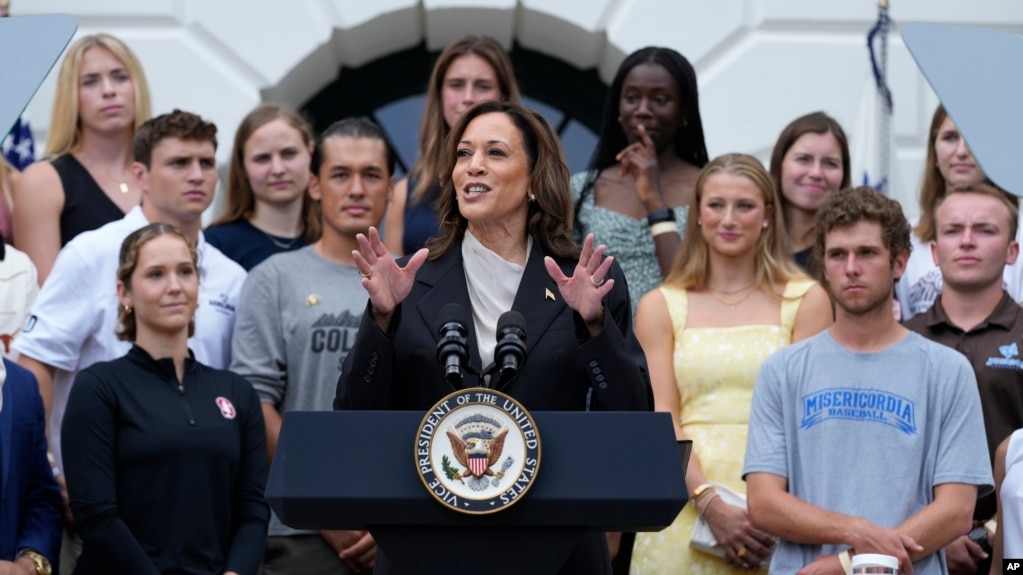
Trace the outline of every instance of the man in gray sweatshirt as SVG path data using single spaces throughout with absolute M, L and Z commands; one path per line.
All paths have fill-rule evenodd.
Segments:
M 351 253 L 358 248 L 357 234 L 367 234 L 383 217 L 394 186 L 394 156 L 378 126 L 363 119 L 345 119 L 328 127 L 316 143 L 310 166 L 312 172 L 308 193 L 322 208 L 322 238 L 301 250 L 274 255 L 251 271 L 242 292 L 233 340 L 231 370 L 247 378 L 260 396 L 267 430 L 268 455 L 272 461 L 285 410 L 331 410 L 342 363 L 356 335 L 368 298 Z M 365 531 L 299 531 L 283 525 L 275 515 L 271 520 L 262 571 L 263 575 L 360 573 L 372 571 L 376 543 Z

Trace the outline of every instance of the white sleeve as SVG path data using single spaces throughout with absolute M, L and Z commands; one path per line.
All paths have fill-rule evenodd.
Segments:
M 77 369 L 83 345 L 88 335 L 99 330 L 103 319 L 102 308 L 113 289 L 113 285 L 100 287 L 96 268 L 75 243 L 70 243 L 61 250 L 47 279 L 39 292 L 23 330 L 15 340 L 13 346 L 16 351 L 40 362 L 72 373 Z M 115 277 L 106 278 L 112 285 L 116 282 Z

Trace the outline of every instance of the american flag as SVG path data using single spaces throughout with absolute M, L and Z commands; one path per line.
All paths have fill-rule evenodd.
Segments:
M 10 132 L 0 145 L 0 151 L 9 163 L 18 170 L 23 170 L 35 161 L 34 143 L 28 120 L 19 117 Z

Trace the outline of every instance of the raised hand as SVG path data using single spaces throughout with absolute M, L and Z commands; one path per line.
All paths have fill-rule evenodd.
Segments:
M 387 330 L 395 309 L 409 294 L 416 274 L 425 261 L 428 254 L 427 248 L 420 249 L 412 256 L 404 268 L 400 267 L 383 243 L 376 228 L 370 227 L 367 235 L 356 234 L 360 249 L 352 252 L 358 271 L 363 277 L 362 284 L 369 296 L 372 305 L 371 316 L 382 330 Z
M 606 278 L 613 261 L 612 256 L 604 257 L 605 246 L 601 245 L 594 248 L 594 234 L 588 234 L 585 238 L 578 262 L 571 277 L 565 276 L 561 269 L 551 257 L 545 257 L 545 266 L 550 276 L 557 284 L 562 297 L 568 306 L 578 313 L 587 325 L 592 336 L 599 333 L 603 325 L 604 313 L 603 298 L 610 292 L 614 285 L 614 280 Z
M 637 131 L 640 137 L 640 141 L 629 145 L 616 155 L 616 159 L 620 164 L 620 177 L 630 173 L 635 180 L 637 197 L 644 205 L 648 211 L 654 211 L 665 206 L 659 186 L 659 167 L 655 145 L 642 124 L 637 124 Z

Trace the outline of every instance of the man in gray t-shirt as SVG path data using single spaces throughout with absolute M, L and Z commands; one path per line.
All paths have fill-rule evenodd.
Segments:
M 892 286 L 904 269 L 909 253 L 909 226 L 898 204 L 867 187 L 836 192 L 824 202 L 816 217 L 815 255 L 822 268 L 821 280 L 836 304 L 835 324 L 822 334 L 781 350 L 765 361 L 755 385 L 743 475 L 747 482 L 750 517 L 755 526 L 781 538 L 770 563 L 770 573 L 851 573 L 850 556 L 859 553 L 879 553 L 898 557 L 902 571 L 923 574 L 947 574 L 942 547 L 969 530 L 978 487 L 990 490 L 992 480 L 976 383 L 971 367 L 961 354 L 908 331 L 892 317 Z
M 368 298 L 351 252 L 359 248 L 357 237 L 380 223 L 393 190 L 393 155 L 377 125 L 362 119 L 346 119 L 329 126 L 317 141 L 311 160 L 310 196 L 321 204 L 322 237 L 314 244 L 297 251 L 273 255 L 250 272 L 242 293 L 232 345 L 231 369 L 248 379 L 261 398 L 267 431 L 267 447 L 272 461 L 282 422 L 281 414 L 288 410 L 331 411 L 341 366 L 355 339 Z M 339 575 L 372 571 L 376 544 L 366 531 L 300 531 L 286 527 L 273 515 L 261 575 Z

